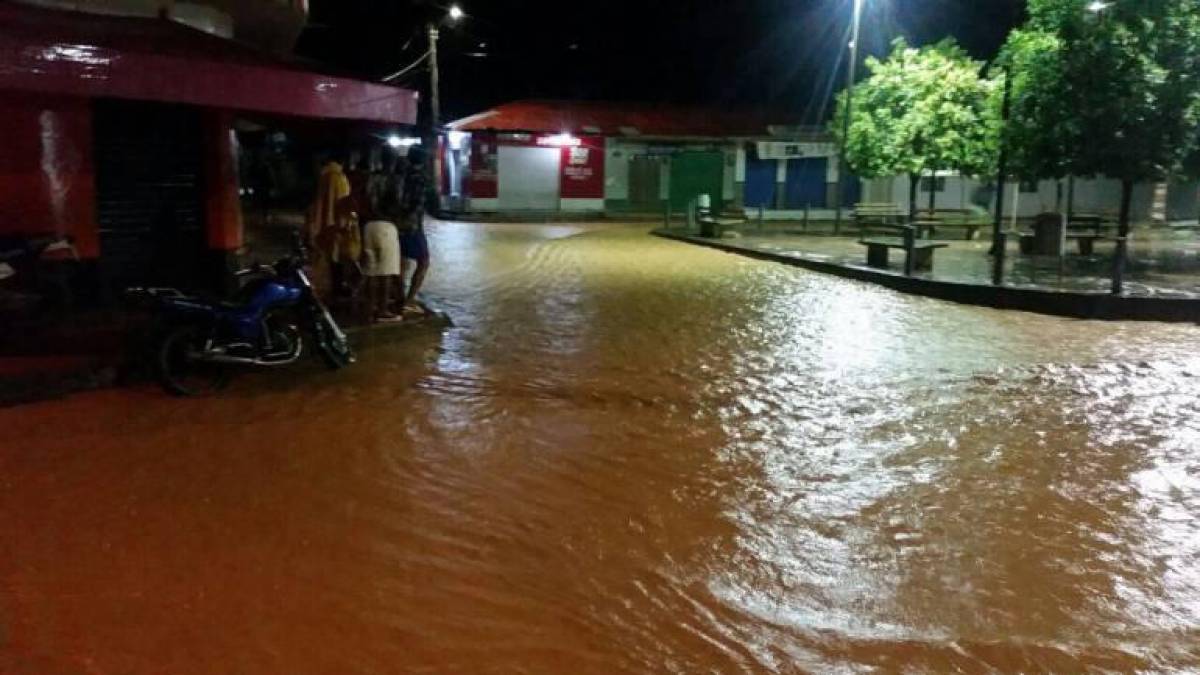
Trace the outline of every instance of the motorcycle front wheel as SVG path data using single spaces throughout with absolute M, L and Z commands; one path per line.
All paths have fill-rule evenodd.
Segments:
M 167 392 L 177 396 L 190 397 L 207 395 L 220 391 L 228 385 L 232 375 L 227 366 L 204 361 L 197 357 L 205 350 L 208 331 L 200 326 L 184 325 L 170 328 L 159 342 L 156 352 L 156 373 L 160 384 Z
M 338 339 L 335 333 L 322 320 L 318 319 L 314 321 L 312 329 L 314 334 L 317 351 L 323 363 L 331 370 L 338 370 L 349 366 L 356 360 L 352 350 L 345 340 Z

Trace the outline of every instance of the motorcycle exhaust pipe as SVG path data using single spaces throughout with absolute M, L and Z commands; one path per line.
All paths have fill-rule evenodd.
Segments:
M 289 365 L 300 359 L 302 348 L 298 344 L 296 349 L 292 352 L 283 353 L 264 357 L 240 357 L 221 354 L 210 354 L 201 356 L 201 360 L 226 365 L 234 365 L 264 367 L 275 367 Z

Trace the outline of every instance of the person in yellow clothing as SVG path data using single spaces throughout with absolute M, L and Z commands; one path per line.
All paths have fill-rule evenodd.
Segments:
M 330 158 L 323 166 L 317 184 L 316 194 L 308 215 L 307 235 L 314 248 L 322 253 L 319 261 L 329 265 L 332 284 L 335 293 L 348 294 L 347 271 L 357 266 L 362 252 L 361 237 L 355 206 L 352 199 L 350 183 L 340 162 Z

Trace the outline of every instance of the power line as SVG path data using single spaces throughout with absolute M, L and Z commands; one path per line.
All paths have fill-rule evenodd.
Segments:
M 420 65 L 429 58 L 431 54 L 431 50 L 428 50 L 414 62 L 406 67 L 392 74 L 382 78 L 382 82 L 390 82 L 401 77 L 415 68 Z

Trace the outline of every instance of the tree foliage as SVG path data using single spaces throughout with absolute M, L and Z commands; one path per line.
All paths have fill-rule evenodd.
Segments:
M 1003 53 L 1014 78 L 1013 114 L 1004 140 L 1024 177 L 1107 176 L 1128 183 L 1157 180 L 1200 169 L 1197 155 L 1200 150 L 1200 4 L 1194 0 L 1117 0 L 1099 12 L 1090 10 L 1088 0 L 1029 0 L 1029 24 L 1011 35 Z
M 998 61 L 1002 68 L 994 74 L 997 96 L 994 105 L 996 117 L 1001 115 L 1004 78 L 1011 78 L 1011 106 L 1008 123 L 1003 125 L 1002 138 L 1008 152 L 1010 173 L 1025 180 L 1060 179 L 1072 173 L 1071 156 L 1083 143 L 1076 117 L 1062 101 L 1061 94 L 1066 86 L 1061 38 L 1052 33 L 1027 27 L 1013 32 L 1009 37 Z
M 910 47 L 902 38 L 894 42 L 891 54 L 885 60 L 867 59 L 868 77 L 855 87 L 848 137 L 845 141 L 846 158 L 850 169 L 859 177 L 874 178 L 903 174 L 915 177 L 930 171 L 956 170 L 968 175 L 982 175 L 994 167 L 998 136 L 998 122 L 990 107 L 994 104 L 993 83 L 980 77 L 981 63 L 972 59 L 951 39 L 921 48 Z M 843 123 L 847 102 L 846 91 L 839 95 L 832 129 L 839 142 L 843 141 Z

